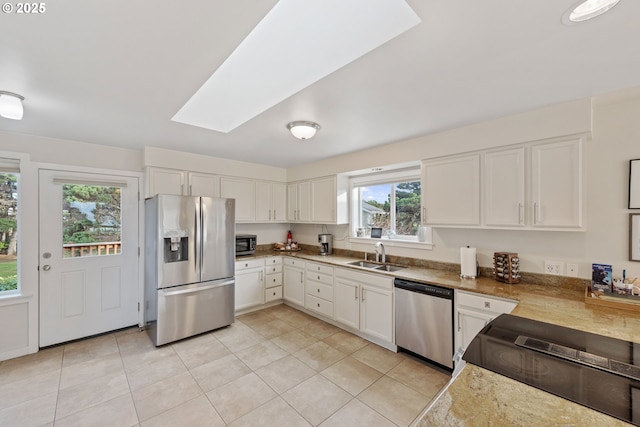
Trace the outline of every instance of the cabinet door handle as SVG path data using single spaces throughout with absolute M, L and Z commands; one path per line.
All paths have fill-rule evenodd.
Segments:
M 300 282 L 301 284 L 304 283 L 303 278 L 303 272 L 301 272 L 300 275 Z
M 189 185 L 189 195 L 193 195 L 192 185 Z
M 523 214 L 522 216 L 523 210 L 523 205 L 522 203 L 518 203 L 518 224 L 522 224 L 523 222 Z
M 273 213 L 273 220 L 275 221 L 277 219 L 276 216 L 276 211 L 274 208 Z
M 458 326 L 457 331 L 460 332 L 461 330 L 461 321 L 460 312 L 457 313 Z
M 317 292 L 320 293 L 320 289 L 318 287 Z
M 363 301 L 364 303 L 365 299 L 364 294 L 365 296 L 364 288 L 361 288 L 361 301 Z
M 356 287 L 358 286 L 354 287 L 355 295 L 355 300 L 358 300 L 358 287 Z

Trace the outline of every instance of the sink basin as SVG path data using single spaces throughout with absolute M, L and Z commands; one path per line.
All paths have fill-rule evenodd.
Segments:
M 377 263 L 373 263 L 365 261 L 356 261 L 347 263 L 347 265 L 350 265 L 365 268 L 383 271 L 392 272 L 400 270 L 406 267 L 401 267 L 389 265 L 382 265 Z
M 372 263 L 365 261 L 357 261 L 353 262 L 350 262 L 346 264 L 349 265 L 360 267 L 373 269 L 381 266 L 380 264 Z
M 404 269 L 406 267 L 401 267 L 389 265 L 379 265 L 381 266 L 374 267 L 374 269 L 383 271 L 392 272 Z

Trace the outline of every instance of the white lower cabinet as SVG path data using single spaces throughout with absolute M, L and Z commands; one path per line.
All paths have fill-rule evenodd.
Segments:
M 264 275 L 265 298 L 264 302 L 267 303 L 282 299 L 283 283 L 283 264 L 281 256 L 269 256 L 264 259 L 265 277 Z
M 304 272 L 305 262 L 299 259 L 290 257 L 285 257 L 283 261 L 283 279 L 284 283 L 283 296 L 284 300 L 297 305 L 304 307 L 304 299 L 305 289 Z
M 315 263 L 307 262 L 305 272 L 305 289 L 306 293 L 305 298 L 305 308 L 319 313 L 333 319 L 334 303 L 334 295 L 333 290 L 334 286 L 334 268 L 329 266 Z
M 393 286 L 392 278 L 385 276 L 362 273 L 348 269 L 336 268 L 335 273 L 334 298 L 334 316 L 335 320 L 349 327 L 359 330 L 365 334 L 392 344 L 394 339 Z
M 455 349 L 466 349 L 467 347 L 480 330 L 496 317 L 504 313 L 509 313 L 518 305 L 516 301 L 456 290 L 455 293 L 456 302 L 455 331 Z
M 255 306 L 263 304 L 265 295 L 263 282 L 264 276 L 264 263 L 262 259 L 254 259 L 245 261 L 236 261 L 235 286 L 235 310 L 238 311 Z

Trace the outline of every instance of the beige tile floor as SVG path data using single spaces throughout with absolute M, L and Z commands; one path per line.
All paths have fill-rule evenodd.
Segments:
M 447 375 L 405 355 L 394 353 L 285 305 L 280 305 L 241 316 L 229 327 L 158 348 L 153 346 L 146 333 L 133 328 L 43 350 L 35 354 L 0 363 L 0 426 L 296 426 L 408 426 L 449 379 Z

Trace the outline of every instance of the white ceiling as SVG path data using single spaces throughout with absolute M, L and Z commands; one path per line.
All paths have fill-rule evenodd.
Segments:
M 25 96 L 23 121 L 0 120 L 0 131 L 30 134 L 137 149 L 152 146 L 284 167 L 300 164 L 553 104 L 640 85 L 640 0 L 622 0 L 610 13 L 580 25 L 564 26 L 560 18 L 577 0 L 532 1 L 522 0 L 407 0 L 422 22 L 408 31 L 290 97 L 226 134 L 170 121 L 172 117 L 222 63 L 277 1 L 273 0 L 202 0 L 185 2 L 112 0 L 104 1 L 61 0 L 46 3 L 46 13 L 39 15 L 0 14 L 0 89 Z M 313 120 L 323 127 L 314 138 L 304 143 L 291 137 L 285 125 L 293 120 Z M 363 0 L 363 7 L 375 7 L 375 1 Z

